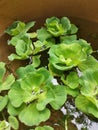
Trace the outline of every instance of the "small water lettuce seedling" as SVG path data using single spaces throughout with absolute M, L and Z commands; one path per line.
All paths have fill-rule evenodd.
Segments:
M 46 106 L 48 104 L 50 104 L 53 108 L 57 110 L 58 109 L 63 105 L 66 100 L 66 95 L 65 88 L 61 85 L 53 85 L 52 80 L 52 78 L 48 71 L 44 68 L 39 68 L 41 69 L 30 71 L 31 72 L 27 71 L 27 73 L 22 77 L 21 77 L 18 79 L 16 81 L 12 86 L 12 87 L 10 90 L 8 95 L 12 106 L 13 107 L 19 109 L 22 107 L 22 109 L 19 113 L 19 119 L 27 125 L 31 126 L 33 125 L 37 125 L 42 121 L 44 121 L 48 119 L 50 115 L 50 111 L 49 110 Z M 18 76 L 21 71 L 21 75 L 22 73 L 22 69 L 24 69 L 25 68 L 21 68 L 21 70 L 18 70 Z M 8 108 L 11 115 L 11 107 L 9 108 Z M 18 98 L 14 99 L 14 97 L 15 96 Z M 24 105 L 24 109 L 22 106 Z M 31 67 L 33 66 L 31 65 L 30 65 Z M 15 112 L 14 114 L 16 115 Z

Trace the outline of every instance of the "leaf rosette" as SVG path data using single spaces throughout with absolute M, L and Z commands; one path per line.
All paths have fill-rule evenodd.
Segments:
M 8 41 L 8 45 L 11 45 L 15 47 L 16 54 L 12 53 L 9 57 L 8 55 L 9 60 L 12 61 L 15 59 L 21 60 L 28 59 L 31 54 L 32 54 L 34 49 L 31 38 L 35 38 L 37 35 L 35 32 L 29 33 L 28 32 L 30 28 L 34 26 L 35 22 L 33 21 L 26 24 L 23 22 L 19 21 L 15 21 L 11 26 L 6 29 L 6 33 L 7 33 L 12 36 L 14 37 L 10 38 L 12 39 Z
M 49 57 L 50 66 L 52 65 L 53 67 L 60 71 L 63 71 L 68 70 L 79 65 L 80 63 L 86 60 L 87 56 L 87 54 L 83 50 L 81 46 L 82 45 L 77 44 L 79 43 L 74 43 L 66 45 L 67 44 L 62 43 L 62 44 L 52 46 L 50 50 L 49 51 L 50 59 Z
M 18 21 L 14 21 L 16 22 L 12 22 L 14 23 L 6 29 L 5 32 L 12 36 L 21 35 L 26 35 L 26 34 L 29 30 L 29 29 L 35 25 L 35 22 L 34 21 L 30 22 L 29 21 L 26 25 L 24 22 Z
M 80 78 L 80 82 L 79 80 L 81 87 L 80 91 L 81 93 L 76 99 L 76 105 L 78 109 L 79 107 L 79 109 L 87 114 L 91 114 L 98 118 L 98 70 L 94 70 L 96 71 L 92 70 L 89 69 L 84 72 L 83 73 L 81 77 Z
M 70 21 L 67 17 L 63 17 L 60 19 L 56 17 L 50 17 L 52 18 L 47 18 L 46 21 L 45 25 L 46 25 L 48 33 L 49 31 L 50 33 L 51 34 L 56 37 L 60 36 L 61 35 L 69 34 L 73 34 L 77 32 L 78 30 L 78 29 L 75 25 L 70 23 Z
M 21 75 L 22 75 L 22 78 L 19 78 L 13 85 L 10 91 L 9 91 L 9 98 L 10 98 L 10 102 L 12 103 L 8 106 L 9 107 L 9 112 L 10 112 L 10 114 L 13 114 L 13 111 L 14 109 L 18 109 L 16 110 L 16 113 L 15 113 L 15 110 L 14 113 L 16 115 L 16 113 L 19 115 L 19 119 L 20 119 L 20 121 L 24 122 L 26 125 L 30 125 L 31 126 L 31 125 L 38 125 L 41 121 L 44 121 L 47 120 L 49 117 L 50 116 L 50 112 L 48 108 L 46 108 L 46 106 L 48 104 L 50 104 L 54 109 L 56 109 L 56 110 L 59 109 L 63 105 L 66 99 L 66 92 L 65 92 L 65 87 L 60 85 L 55 86 L 52 84 L 52 76 L 49 74 L 48 70 L 46 70 L 45 68 L 40 68 L 40 69 L 36 70 L 35 69 L 32 69 L 32 72 L 31 71 L 26 71 L 29 70 L 31 68 L 29 67 L 28 68 L 26 67 L 26 69 L 23 68 L 21 68 L 21 71 L 20 70 L 18 70 L 18 74 L 19 74 L 19 71 L 24 73 L 24 72 L 27 72 L 26 75 L 23 76 L 22 74 Z M 17 112 L 19 110 L 20 107 L 22 107 L 22 109 L 20 109 L 20 112 Z M 29 114 L 30 116 L 28 118 L 27 117 Z M 25 71 L 22 71 L 22 69 L 25 70 Z M 24 107 L 21 106 L 24 104 Z M 14 98 L 14 97 L 17 97 L 17 98 Z M 11 109 L 13 110 L 11 111 Z

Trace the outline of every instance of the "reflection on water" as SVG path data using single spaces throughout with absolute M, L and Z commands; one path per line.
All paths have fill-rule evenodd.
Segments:
M 66 119 L 68 123 L 67 124 L 67 128 L 69 129 L 65 129 L 65 130 L 97 130 L 98 128 L 98 122 L 97 124 L 98 120 L 97 118 L 95 121 L 90 117 L 89 117 L 76 109 L 74 103 L 74 101 L 70 99 L 70 100 L 66 102 L 66 103 L 62 108 L 61 110 L 64 115 L 65 119 L 65 120 L 61 120 L 65 122 L 65 121 Z M 72 125 L 73 124 L 74 124 L 74 128 L 74 129 L 73 128 L 73 127 L 71 127 Z M 70 127 L 72 128 L 70 129 L 70 128 Z

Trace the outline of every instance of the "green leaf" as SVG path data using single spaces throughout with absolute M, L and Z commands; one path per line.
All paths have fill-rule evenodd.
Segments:
M 20 35 L 21 33 L 26 34 L 26 33 L 29 29 L 35 25 L 35 22 L 33 21 L 26 24 L 23 22 L 19 21 L 15 21 L 12 25 L 7 28 L 5 32 L 12 36 Z
M 78 29 L 76 26 L 77 25 L 71 24 L 71 26 L 69 30 L 68 29 L 68 34 L 73 34 L 77 33 Z
M 32 62 L 32 64 L 34 68 L 38 67 L 39 66 L 41 62 L 40 59 L 41 55 L 36 55 L 32 57 L 33 64 Z
M 46 91 L 48 92 L 46 93 L 41 94 L 37 102 L 36 109 L 37 107 L 38 111 L 40 111 L 44 110 L 49 103 L 54 100 L 53 96 L 50 91 Z
M 25 36 L 27 36 L 29 38 L 36 38 L 37 37 L 37 33 L 35 32 L 31 32 L 33 33 L 26 33 Z
M 12 105 L 15 107 L 20 107 L 23 102 L 24 94 L 24 92 L 21 88 L 19 82 L 16 81 L 13 85 L 10 91 L 9 90 L 8 96 Z
M 20 21 L 15 21 L 12 25 L 7 28 L 5 32 L 12 36 L 18 35 L 19 33 L 23 31 L 26 25 L 24 25 L 26 24 Z
M 72 44 L 72 41 L 74 41 L 78 38 L 77 37 L 76 35 L 73 35 L 69 36 L 61 36 L 60 38 L 60 42 L 63 43 L 68 44 Z
M 39 74 L 43 75 L 44 77 L 45 78 L 43 83 L 45 84 L 49 84 L 52 80 L 53 78 L 49 72 L 48 70 L 43 67 L 42 67 L 38 69 L 37 72 Z
M 79 89 L 78 88 L 74 89 L 69 88 L 71 87 L 66 87 L 66 91 L 67 95 L 71 95 L 73 97 L 77 97 L 80 93 Z
M 9 90 L 10 89 L 12 84 L 14 83 L 15 79 L 15 77 L 11 74 L 12 75 L 8 75 L 6 79 L 0 86 L 0 91 L 7 90 Z
M 24 30 L 25 34 L 28 30 L 29 32 L 29 29 L 35 25 L 35 21 L 30 21 L 32 22 L 28 22 L 25 27 Z
M 26 90 L 30 90 L 32 92 L 34 88 L 35 90 L 37 87 L 40 88 L 40 86 L 43 82 L 44 83 L 45 78 L 44 75 L 39 74 L 41 73 L 35 73 L 37 72 L 29 74 L 21 80 L 19 81 L 22 89 L 28 91 Z M 38 79 L 39 79 L 39 80 L 38 81 Z
M 43 41 L 52 37 L 52 35 L 48 32 L 46 28 L 40 28 L 42 29 L 38 29 L 37 32 L 37 37 L 40 41 L 44 42 Z
M 7 106 L 7 111 L 11 116 L 15 116 L 19 115 L 19 113 L 23 110 L 26 105 L 24 104 L 23 104 L 19 107 L 17 108 L 12 105 L 10 101 Z
M 89 100 L 84 96 L 82 95 L 80 95 L 76 98 L 75 103 L 76 107 L 81 111 L 87 114 L 90 114 L 96 117 L 97 119 L 98 117 L 98 108 Z
M 27 107 L 23 109 L 19 115 L 19 117 L 20 121 L 29 126 L 37 125 L 41 124 L 39 123 L 45 121 L 50 117 L 50 112 L 47 108 L 42 111 L 38 111 L 36 108 L 36 104 L 33 103 L 33 104 L 28 105 Z
M 33 48 L 32 41 L 30 39 L 26 38 L 22 39 L 18 39 L 16 46 L 15 45 L 16 52 L 19 56 L 24 57 L 28 57 L 28 55 L 32 54 Z
M 18 42 L 19 44 L 20 40 L 19 41 L 20 37 L 19 36 L 15 36 L 11 38 L 12 39 L 8 41 L 8 45 L 16 46 Z
M 1 62 L 0 63 L 0 92 L 4 90 L 6 90 L 10 89 L 11 85 L 14 83 L 15 79 L 15 78 L 12 74 L 8 75 L 5 79 L 4 77 L 6 72 L 5 63 Z
M 28 65 L 24 67 L 19 67 L 16 71 L 16 73 L 19 79 L 20 78 L 26 77 L 24 76 L 35 71 L 35 69 L 33 65 L 31 64 L 29 65 Z
M 96 72 L 97 74 L 98 72 L 97 70 L 94 74 L 94 70 L 91 70 L 89 69 L 84 72 L 83 73 L 81 77 L 80 76 L 80 81 L 79 81 L 82 86 L 81 89 L 81 93 L 86 96 L 94 96 L 95 95 L 97 91 L 97 87 L 96 87 L 98 84 L 97 82 L 98 80 L 97 78 L 98 78 L 97 76 L 95 79 Z M 97 81 L 95 80 L 97 79 Z
M 32 33 L 27 33 L 22 35 L 18 35 L 11 38 L 12 39 L 8 41 L 8 45 L 16 46 L 18 44 L 24 43 L 24 45 L 26 41 L 26 43 L 31 42 L 30 39 L 31 38 L 35 38 L 37 34 L 34 32 Z
M 93 76 L 95 80 L 97 83 L 98 85 L 98 70 L 94 70 L 96 71 L 93 71 Z
M 15 60 L 13 59 L 21 60 L 22 58 L 16 54 L 12 53 L 12 54 L 8 56 L 8 59 L 11 61 Z M 25 56 L 25 58 L 26 58 L 26 57 Z
M 62 78 L 62 82 L 63 80 L 64 84 L 68 86 L 72 89 L 76 89 L 78 87 L 79 83 L 79 78 L 77 73 L 73 71 L 69 73 L 66 79 L 65 80 L 63 76 Z
M 63 73 L 63 71 L 60 71 L 54 67 L 50 62 L 49 65 L 48 65 L 50 73 L 54 76 L 57 76 L 58 77 L 62 75 Z
M 40 127 L 36 127 L 35 130 L 54 130 L 52 127 L 48 126 L 38 126 Z
M 5 67 L 5 63 L 4 62 L 0 62 L 0 82 L 2 82 L 2 80 L 6 71 Z
M 61 20 L 62 27 L 65 29 L 65 33 L 66 32 L 71 28 L 71 24 L 69 19 L 66 17 L 62 17 Z
M 98 71 L 96 71 L 88 69 L 87 71 L 86 69 L 85 73 L 84 71 L 81 77 L 80 78 L 80 82 L 81 86 L 82 86 L 80 90 L 82 95 L 86 96 L 88 100 L 90 100 L 98 109 L 98 101 L 97 97 L 98 93 L 98 86 L 97 88 L 98 84 Z
M 82 39 L 80 39 L 76 41 L 78 43 L 82 46 L 84 53 L 85 51 L 88 56 L 91 54 L 92 54 L 93 50 L 91 44 L 86 41 Z
M 61 77 L 62 82 L 66 85 L 66 88 L 65 89 L 67 94 L 72 96 L 75 97 L 79 94 L 80 89 L 79 88 L 79 78 L 76 72 L 74 71 L 73 71 L 69 73 L 65 79 L 65 77 L 63 74 Z
M 16 53 L 20 56 L 26 55 L 25 54 L 27 50 L 27 46 L 26 43 L 22 40 L 17 41 L 20 43 L 17 43 L 16 47 L 15 45 L 16 51 Z
M 65 102 L 67 98 L 65 87 L 66 86 L 56 85 L 58 86 L 53 86 L 51 90 L 50 88 L 50 90 L 54 97 L 54 100 L 50 102 L 50 105 L 56 110 L 60 109 L 61 107 Z
M 51 38 L 49 39 L 43 41 L 43 42 L 39 40 L 37 40 L 37 41 L 33 43 L 34 47 L 33 54 L 39 54 L 39 53 L 44 51 L 51 47 L 51 46 L 55 44 L 55 39 Z
M 44 42 L 46 49 L 51 47 L 52 45 L 56 44 L 56 40 L 53 38 L 49 38 L 51 39 L 48 39 L 45 41 Z
M 91 56 L 88 56 L 86 60 L 80 63 L 79 66 L 78 66 L 81 71 L 86 71 L 84 70 L 91 69 L 96 70 L 98 67 L 98 60 L 96 60 L 93 56 L 89 55 Z
M 46 50 L 46 46 L 44 45 L 47 43 L 43 42 L 42 42 L 38 40 L 32 44 L 34 44 L 34 47 L 33 54 L 36 54 L 42 51 Z
M 77 36 L 76 35 L 66 36 L 68 35 L 64 36 L 60 36 L 60 39 L 61 43 L 70 44 L 79 43 L 77 44 L 81 45 L 83 53 L 84 52 L 89 56 L 91 53 L 92 55 L 93 50 L 90 44 L 91 43 L 89 43 L 83 39 L 81 39 L 77 40 Z
M 8 96 L 7 95 L 5 96 L 0 96 L 0 111 L 2 111 L 4 109 L 8 102 Z
M 18 128 L 19 130 L 19 124 L 17 119 L 15 119 L 17 118 L 13 116 L 9 116 L 8 119 L 9 123 L 13 129 L 17 130 Z
M 11 130 L 9 123 L 7 121 L 3 120 L 4 121 L 0 121 L 0 130 Z

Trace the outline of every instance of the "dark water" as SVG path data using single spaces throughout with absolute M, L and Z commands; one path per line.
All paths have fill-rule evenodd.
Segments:
M 51 126 L 54 127 L 55 130 L 98 130 L 98 120 L 87 116 L 81 112 L 76 109 L 74 103 L 70 98 L 69 101 L 64 105 L 60 111 L 56 111 L 52 110 L 52 114 L 50 119 L 46 122 L 41 124 L 46 124 Z M 96 23 L 89 21 L 81 19 L 75 18 L 70 18 L 71 21 L 79 27 L 79 32 L 78 34 L 79 38 L 82 38 L 88 41 L 92 46 L 94 50 L 98 50 L 98 23 Z M 12 51 L 13 53 L 13 48 L 7 45 L 7 42 L 8 36 L 4 34 L 0 34 L 0 61 L 3 61 L 7 63 L 13 72 L 14 72 L 17 67 L 18 69 L 18 67 L 26 64 L 26 62 L 20 61 L 15 61 L 11 63 L 10 64 L 7 57 Z M 43 25 L 44 20 L 40 20 L 40 23 L 39 20 L 35 20 L 38 22 L 36 25 L 35 29 Z M 29 128 L 24 127 L 24 126 L 22 123 L 19 129 L 20 130 L 29 130 Z M 94 55 L 98 60 L 98 53 L 95 53 Z

